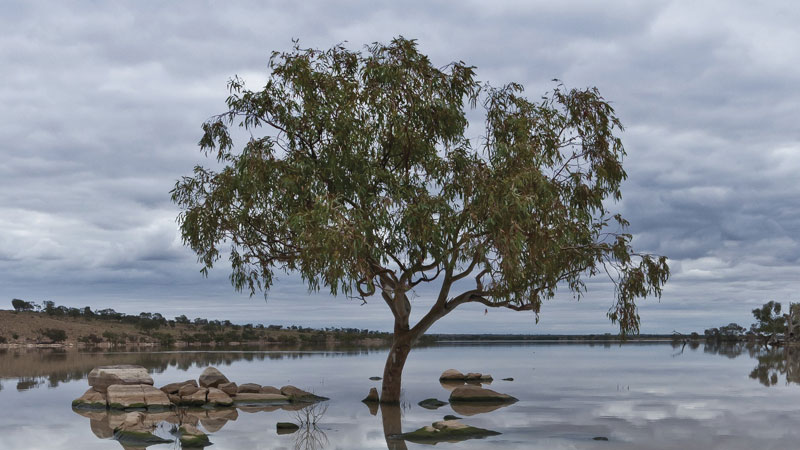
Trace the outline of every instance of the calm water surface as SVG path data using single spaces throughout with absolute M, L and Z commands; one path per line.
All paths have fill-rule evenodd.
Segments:
M 70 403 L 87 389 L 86 374 L 95 365 L 130 363 L 148 366 L 157 386 L 197 377 L 207 365 L 215 365 L 232 381 L 278 386 L 291 384 L 331 398 L 316 428 L 287 435 L 276 434 L 275 422 L 298 422 L 297 412 L 278 409 L 271 411 L 236 410 L 200 420 L 214 445 L 210 449 L 275 449 L 316 448 L 347 449 L 428 448 L 420 444 L 386 439 L 385 433 L 409 432 L 453 414 L 463 417 L 463 423 L 503 433 L 490 438 L 453 443 L 438 443 L 436 448 L 497 449 L 796 449 L 800 440 L 800 370 L 793 357 L 782 350 L 768 352 L 737 347 L 702 346 L 681 348 L 664 343 L 609 345 L 537 344 L 445 345 L 412 350 L 404 375 L 404 402 L 400 408 L 375 412 L 359 401 L 381 382 L 367 379 L 382 373 L 386 350 L 335 352 L 213 351 L 209 352 L 101 353 L 8 350 L 0 354 L 0 449 L 120 449 L 120 442 L 98 438 L 89 418 L 72 411 Z M 488 388 L 518 397 L 520 402 L 491 411 L 456 409 L 448 405 L 432 411 L 419 407 L 416 403 L 431 396 L 446 401 L 450 392 L 437 382 L 439 374 L 447 368 L 493 374 L 495 380 Z M 177 448 L 177 443 L 148 446 L 152 450 Z M 169 438 L 168 426 L 162 426 L 156 433 Z M 595 441 L 594 437 L 606 437 L 609 441 Z M 500 381 L 511 376 L 515 381 Z

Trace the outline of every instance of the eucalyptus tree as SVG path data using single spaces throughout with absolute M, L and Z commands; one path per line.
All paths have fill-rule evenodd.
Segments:
M 627 177 L 621 163 L 625 152 L 618 134 L 623 129 L 610 104 L 594 89 L 567 89 L 558 83 L 550 93 L 533 101 L 526 98 L 519 83 L 495 87 L 477 80 L 474 68 L 460 61 L 437 68 L 413 41 L 400 37 L 387 44 L 375 43 L 355 52 L 340 45 L 327 50 L 303 49 L 296 43 L 289 52 L 273 52 L 265 87 L 252 91 L 236 76 L 228 84 L 227 110 L 203 123 L 202 152 L 217 159 L 216 169 L 199 166 L 172 189 L 172 200 L 182 209 L 178 219 L 184 243 L 197 253 L 204 274 L 222 258 L 228 257 L 232 268 L 230 279 L 236 290 L 268 292 L 277 272 L 298 273 L 312 292 L 326 287 L 334 295 L 383 300 L 394 318 L 394 339 L 385 366 L 381 402 L 399 401 L 402 370 L 413 343 L 438 320 L 465 303 L 533 312 L 537 321 L 541 305 L 561 288 L 582 296 L 588 276 L 609 276 L 615 286 L 615 297 L 607 314 L 623 334 L 639 332 L 636 299 L 660 294 L 670 272 L 665 257 L 634 252 L 625 219 L 609 210 L 609 204 L 621 198 L 620 183 Z M 425 282 L 439 292 L 420 320 L 410 324 L 412 290 Z M 469 125 L 469 111 L 482 118 L 479 132 Z M 234 145 L 235 127 L 243 129 L 245 143 Z

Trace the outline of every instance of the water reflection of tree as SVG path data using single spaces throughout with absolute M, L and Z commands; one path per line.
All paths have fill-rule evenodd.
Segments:
M 0 378 L 19 378 L 23 390 L 37 387 L 45 383 L 50 387 L 57 387 L 60 383 L 85 379 L 91 369 L 99 365 L 131 364 L 145 366 L 151 373 L 161 373 L 171 366 L 185 371 L 193 367 L 220 366 L 228 366 L 238 361 L 253 361 L 295 359 L 314 357 L 332 357 L 364 355 L 385 350 L 378 348 L 359 348 L 339 349 L 332 351 L 328 349 L 316 349 L 311 347 L 281 351 L 272 348 L 265 350 L 240 348 L 226 350 L 217 348 L 207 351 L 133 351 L 129 352 L 107 351 L 100 352 L 57 349 L 40 349 L 30 350 L 24 349 L 0 350 Z
M 749 377 L 760 382 L 763 386 L 776 386 L 783 378 L 786 383 L 800 384 L 800 347 L 793 345 L 782 347 L 774 347 L 770 348 L 753 342 L 745 341 L 706 341 L 704 349 L 705 353 L 722 355 L 732 359 L 744 354 L 758 361 L 757 366 L 750 372 Z
M 750 378 L 758 380 L 763 386 L 774 386 L 778 383 L 782 375 L 785 379 L 787 384 L 790 383 L 800 384 L 800 348 L 793 346 L 770 349 L 757 356 L 758 364 L 750 373 Z
M 327 448 L 329 442 L 326 434 L 318 425 L 327 411 L 327 404 L 316 403 L 294 412 L 294 418 L 300 428 L 295 434 L 294 450 L 315 450 Z

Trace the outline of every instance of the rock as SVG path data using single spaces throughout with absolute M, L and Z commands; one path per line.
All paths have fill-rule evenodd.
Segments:
M 457 416 L 451 415 L 445 415 L 443 419 L 444 420 L 446 421 L 451 420 L 458 420 L 462 418 Z
M 514 381 L 514 378 L 510 377 L 506 378 L 501 379 L 504 381 Z
M 284 396 L 288 397 L 290 402 L 314 402 L 328 400 L 328 398 L 315 395 L 315 394 L 308 392 L 291 385 L 283 386 L 280 391 Z
M 375 403 L 379 402 L 379 395 L 376 388 L 372 387 L 369 392 L 367 396 L 362 401 L 362 402 L 367 403 Z
M 107 400 L 109 408 L 116 409 L 147 408 L 147 406 L 141 385 L 112 385 L 107 387 Z
M 465 375 L 455 369 L 448 369 L 443 372 L 440 376 L 439 381 L 462 381 L 465 379 Z
M 136 365 L 112 365 L 110 366 L 102 366 L 94 368 L 88 375 L 88 383 L 98 392 L 105 393 L 110 385 L 137 385 L 144 384 L 153 386 L 154 382 L 144 367 Z
M 207 435 L 192 425 L 188 424 L 184 424 L 179 428 L 181 448 L 200 448 L 212 445 Z
M 83 395 L 72 402 L 72 407 L 82 409 L 100 409 L 105 410 L 107 406 L 106 396 L 90 387 Z
M 493 381 L 493 377 L 489 374 L 481 374 L 480 378 L 478 379 L 482 382 L 486 382 L 490 383 Z
M 477 386 L 467 385 L 452 390 L 450 397 L 450 403 L 463 402 L 499 403 L 512 403 L 518 401 L 514 397 Z
M 382 378 L 377 376 L 373 376 L 368 378 L 370 379 L 368 380 L 377 381 L 382 380 Z
M 200 388 L 188 396 L 181 396 L 181 405 L 192 406 L 202 406 L 207 403 L 207 399 L 208 389 L 204 388 Z
M 446 420 L 444 421 L 435 422 L 430 426 L 426 426 L 412 432 L 402 434 L 399 436 L 407 441 L 424 444 L 434 444 L 440 442 L 457 442 L 466 440 L 498 435 L 501 433 L 490 430 L 483 429 L 466 425 L 456 420 Z
M 593 440 L 598 441 L 606 441 L 610 440 L 606 437 L 600 436 L 596 437 L 594 437 Z
M 290 434 L 296 432 L 300 427 L 296 424 L 288 422 L 278 422 L 276 425 L 278 435 L 279 434 Z
M 180 405 L 181 403 L 181 398 L 179 395 L 175 394 L 168 394 L 168 397 L 172 405 Z
M 228 383 L 230 382 L 219 370 L 213 367 L 207 367 L 201 374 L 198 380 L 200 387 L 206 387 L 204 388 L 212 387 L 216 388 L 219 384 Z
M 197 388 L 197 382 L 194 380 L 185 380 L 187 381 L 167 384 L 159 389 L 168 394 L 177 394 L 182 386 L 187 385 L 191 385 Z
M 195 393 L 201 389 L 196 384 L 194 385 L 188 384 L 180 387 L 178 391 L 178 395 L 181 397 L 189 396 Z
M 240 393 L 234 398 L 234 402 L 237 404 L 287 404 L 290 400 L 287 396 L 279 394 L 259 393 Z
M 207 403 L 212 406 L 230 406 L 233 404 L 233 400 L 226 393 L 219 389 L 215 388 L 208 388 Z
M 237 391 L 237 393 L 260 393 L 261 391 L 262 386 L 258 384 L 252 383 L 244 383 L 246 384 L 239 385 Z
M 467 373 L 465 376 L 465 380 L 470 381 L 477 381 L 481 380 L 482 374 L 480 373 Z
M 145 403 L 149 411 L 169 409 L 171 405 L 168 395 L 161 390 L 149 385 L 140 385 L 143 392 Z
M 261 393 L 282 395 L 280 389 L 277 388 L 272 386 L 262 386 L 260 392 Z
M 419 402 L 418 405 L 424 408 L 432 410 L 438 409 L 438 408 L 446 405 L 449 403 L 433 398 L 429 398 Z
M 238 387 L 236 383 L 234 382 L 231 382 L 227 383 L 223 383 L 217 386 L 217 388 L 221 390 L 230 396 L 234 396 L 236 395 L 238 391 Z

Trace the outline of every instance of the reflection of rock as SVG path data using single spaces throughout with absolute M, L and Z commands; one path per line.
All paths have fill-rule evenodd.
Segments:
M 438 408 L 446 405 L 449 403 L 433 398 L 429 398 L 419 402 L 418 405 L 424 408 L 432 410 L 438 409 Z
M 445 389 L 449 391 L 451 391 L 459 387 L 465 386 L 463 385 L 466 384 L 462 381 L 454 381 L 440 380 L 440 385 Z
M 144 367 L 133 365 L 114 365 L 112 366 L 102 366 L 94 368 L 88 375 L 88 384 L 100 392 L 106 392 L 107 388 L 112 385 L 140 385 L 144 384 L 152 386 L 154 383 Z
M 365 404 L 368 408 L 369 412 L 372 416 L 376 416 L 378 411 L 379 406 L 379 402 L 364 402 Z
M 453 411 L 461 415 L 470 416 L 478 414 L 491 412 L 509 405 L 511 403 L 491 403 L 469 402 L 465 402 L 461 403 L 451 403 L 451 407 Z
M 417 443 L 432 444 L 440 442 L 458 442 L 470 439 L 482 438 L 502 434 L 491 430 L 483 429 L 466 425 L 456 420 L 443 421 L 435 422 L 430 426 L 423 427 L 413 432 L 401 434 L 400 437 L 406 440 Z
M 283 405 L 267 404 L 241 404 L 237 403 L 236 408 L 241 411 L 247 413 L 270 412 L 275 411 L 282 408 Z
M 205 387 L 216 387 L 220 384 L 229 383 L 229 380 L 217 369 L 213 367 L 207 367 L 201 374 L 198 380 L 200 386 Z
M 107 403 L 105 395 L 91 388 L 90 388 L 80 397 L 72 402 L 72 408 L 91 409 L 107 409 Z
M 236 409 L 232 408 L 227 408 L 223 409 L 211 409 L 205 411 L 206 417 L 204 418 L 200 418 L 200 422 L 206 430 L 213 433 L 219 431 L 228 421 L 234 421 L 238 419 L 238 413 Z
M 184 424 L 179 429 L 180 436 L 179 440 L 183 448 L 202 448 L 211 445 L 211 444 L 207 435 L 192 425 Z
M 509 395 L 500 393 L 477 386 L 467 385 L 452 390 L 450 397 L 450 402 L 471 402 L 494 403 L 512 403 L 517 401 L 517 399 Z
M 186 380 L 186 381 L 168 384 L 160 388 L 164 392 L 168 394 L 177 394 L 181 388 L 185 385 L 190 385 L 198 388 L 197 382 L 194 380 Z
M 375 403 L 379 402 L 379 395 L 376 388 L 372 387 L 369 392 L 367 396 L 362 400 L 362 402 L 367 403 Z

